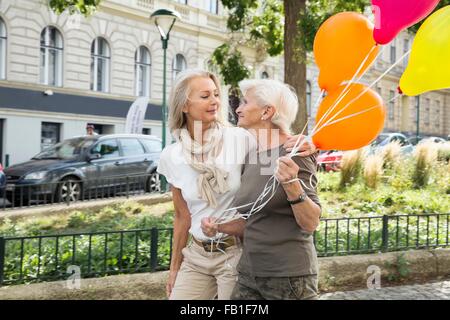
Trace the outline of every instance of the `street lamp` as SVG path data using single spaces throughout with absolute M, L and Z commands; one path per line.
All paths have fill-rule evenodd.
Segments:
M 162 108 L 162 148 L 166 147 L 166 121 L 167 117 L 166 94 L 166 52 L 168 45 L 169 36 L 172 29 L 177 19 L 182 19 L 178 12 L 166 9 L 159 9 L 154 12 L 150 17 L 151 20 L 153 20 L 161 36 L 162 45 L 164 54 L 163 61 L 163 85 Z M 161 182 L 161 191 L 164 192 L 166 191 L 166 181 L 164 177 L 162 177 Z

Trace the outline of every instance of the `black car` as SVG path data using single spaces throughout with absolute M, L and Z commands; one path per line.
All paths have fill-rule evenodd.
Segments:
M 29 161 L 6 168 L 6 198 L 15 206 L 28 205 L 30 201 L 46 202 L 75 201 L 88 198 L 96 198 L 100 196 L 123 193 L 139 189 L 149 192 L 154 191 L 159 191 L 159 177 L 156 170 L 162 148 L 161 140 L 153 136 L 132 134 L 115 134 L 111 135 L 83 136 L 66 140 L 51 147 L 38 154 Z

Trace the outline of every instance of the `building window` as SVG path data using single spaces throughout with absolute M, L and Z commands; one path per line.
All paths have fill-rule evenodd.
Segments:
M 382 96 L 382 88 L 379 86 L 377 86 L 376 89 L 377 93 L 381 96 Z
M 308 80 L 306 83 L 306 102 L 307 112 L 307 116 L 310 117 L 312 116 L 311 104 L 311 100 L 312 92 L 311 82 Z
M 108 92 L 109 90 L 110 58 L 110 48 L 107 42 L 104 38 L 98 37 L 93 42 L 91 48 L 91 90 L 95 91 Z
M 172 65 L 173 73 L 173 79 L 177 78 L 176 77 L 179 73 L 187 68 L 187 64 L 185 59 L 183 55 L 181 54 L 177 54 L 173 61 L 173 67 Z
M 429 126 L 430 124 L 430 100 L 428 97 L 426 100 L 425 115 L 425 117 L 424 122 L 426 126 Z
M 410 50 L 409 46 L 410 48 L 410 43 L 409 39 L 404 39 L 403 53 L 405 54 Z M 404 67 L 406 67 L 407 66 L 409 61 L 409 57 L 408 56 L 404 58 L 403 63 Z
M 151 58 L 149 50 L 145 46 L 141 46 L 137 51 L 136 49 L 135 58 L 135 70 L 136 80 L 135 78 L 136 86 L 136 93 L 135 91 L 136 96 L 143 96 L 150 97 L 150 90 L 151 68 Z
M 0 17 L 0 79 L 6 79 L 6 51 L 7 39 L 6 26 L 3 20 Z
M 390 90 L 390 100 L 389 104 L 388 113 L 389 120 L 394 120 L 395 116 L 395 103 L 394 99 L 395 95 L 395 91 Z
M 63 50 L 63 40 L 59 31 L 54 27 L 48 26 L 41 32 L 40 45 L 40 82 L 43 84 L 53 86 L 62 86 Z
M 436 101 L 435 118 L 435 128 L 440 128 L 440 118 L 441 104 L 439 100 Z
M 56 144 L 56 143 L 60 142 L 60 130 L 61 124 L 57 123 L 46 122 L 42 122 L 41 127 L 41 150 L 43 150 Z
M 269 79 L 269 74 L 265 71 L 263 71 L 261 75 L 261 79 Z
M 188 0 L 175 0 L 175 2 L 176 2 L 187 5 L 188 4 Z
M 219 6 L 218 4 L 218 0 L 210 0 L 210 12 L 214 14 L 218 14 L 218 10 Z
M 390 49 L 390 60 L 391 64 L 394 64 L 396 61 L 396 41 L 395 39 L 391 42 Z
M 142 134 L 147 135 L 151 135 L 151 128 L 143 128 L 142 130 Z

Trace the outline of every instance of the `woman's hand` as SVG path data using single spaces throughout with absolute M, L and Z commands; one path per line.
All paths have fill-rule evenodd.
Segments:
M 169 298 L 173 289 L 176 279 L 178 271 L 176 270 L 170 270 L 168 280 L 166 286 L 166 294 L 168 298 Z
M 213 237 L 219 232 L 218 229 L 218 225 L 215 223 L 216 219 L 217 218 L 208 217 L 206 217 L 201 220 L 201 228 L 205 236 L 212 238 Z
M 280 157 L 278 160 L 278 165 L 277 169 L 275 173 L 275 176 L 279 182 L 283 184 L 283 186 L 287 185 L 285 183 L 298 177 L 299 167 L 290 157 L 284 156 L 285 157 Z M 294 181 L 297 182 L 298 184 L 298 181 Z
M 302 141 L 303 141 L 300 146 L 298 151 L 298 155 L 301 157 L 306 157 L 311 155 L 317 152 L 317 148 L 311 141 L 306 139 L 307 138 L 303 135 L 295 135 L 297 136 L 293 136 L 289 137 L 287 141 L 285 142 L 284 147 L 285 148 L 287 152 L 291 152 L 295 145 L 298 139 L 299 137 L 301 142 Z

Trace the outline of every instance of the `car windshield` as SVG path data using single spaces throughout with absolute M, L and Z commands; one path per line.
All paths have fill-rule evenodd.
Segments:
M 82 154 L 84 150 L 93 144 L 96 141 L 92 139 L 87 140 L 85 139 L 69 139 L 71 140 L 66 140 L 51 147 L 43 151 L 31 159 L 39 160 L 50 159 L 71 160 L 76 158 Z
M 387 139 L 389 136 L 390 135 L 382 134 L 378 136 L 375 141 L 372 142 L 372 145 L 375 146 L 380 145 L 384 145 L 388 143 L 390 141 Z

